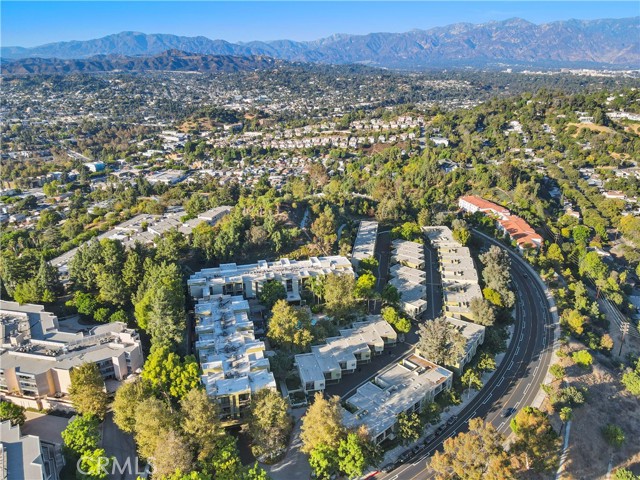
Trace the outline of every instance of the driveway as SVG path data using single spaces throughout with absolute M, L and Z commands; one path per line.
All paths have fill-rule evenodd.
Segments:
M 124 467 L 128 461 L 131 468 L 121 474 L 116 468 L 113 474 L 108 476 L 109 480 L 136 480 L 136 464 L 137 454 L 134 440 L 132 436 L 120 430 L 113 421 L 113 412 L 108 412 L 101 427 L 102 433 L 102 448 L 105 449 L 107 456 L 112 456 L 116 458 L 119 466 Z M 140 462 L 140 467 L 142 470 L 142 462 Z
M 302 444 L 300 437 L 301 419 L 306 412 L 306 408 L 298 408 L 291 411 L 295 421 L 289 448 L 283 460 L 273 465 L 261 465 L 267 472 L 271 479 L 276 480 L 309 479 L 311 474 L 311 469 L 306 455 L 300 451 Z
M 26 421 L 21 428 L 22 435 L 36 435 L 42 440 L 46 442 L 58 445 L 62 444 L 61 432 L 66 428 L 70 418 L 53 415 L 48 415 L 29 411 L 25 411 Z

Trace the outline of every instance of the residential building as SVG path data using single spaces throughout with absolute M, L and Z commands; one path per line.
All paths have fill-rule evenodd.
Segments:
M 354 244 L 351 259 L 354 269 L 358 269 L 358 265 L 361 260 L 374 257 L 374 254 L 376 245 L 378 228 L 378 222 L 368 221 L 361 221 L 358 230 Z
M 299 302 L 301 298 L 301 293 L 304 286 L 309 279 L 320 275 L 335 274 L 354 275 L 351 263 L 347 258 L 340 256 L 328 256 L 326 257 L 312 257 L 307 260 L 290 260 L 285 258 L 274 262 L 269 262 L 261 260 L 254 264 L 238 265 L 236 263 L 222 264 L 218 267 L 201 270 L 190 277 L 187 283 L 191 294 L 195 298 L 199 298 L 209 295 L 223 294 L 228 295 L 242 295 L 248 299 L 257 297 L 266 281 L 274 280 L 282 283 L 286 290 L 288 302 Z
M 369 363 L 373 355 L 380 355 L 386 347 L 397 343 L 397 334 L 390 324 L 384 320 L 378 315 L 368 317 L 368 321 L 355 322 L 350 329 L 340 330 L 340 336 L 327 338 L 325 345 L 313 346 L 311 353 L 295 355 L 295 363 L 300 377 L 303 390 L 308 394 L 325 389 L 326 385 L 339 382 L 344 374 L 353 373 L 359 364 Z
M 486 328 L 484 326 L 450 317 L 446 317 L 446 321 L 458 330 L 463 335 L 466 340 L 464 356 L 462 356 L 454 366 L 457 373 L 461 373 L 465 365 L 470 362 L 476 353 L 479 346 L 483 344 L 485 337 Z
M 140 370 L 143 364 L 141 343 L 137 332 L 121 322 L 115 322 L 75 331 L 60 327 L 56 316 L 44 310 L 44 306 L 28 304 L 22 305 L 15 302 L 0 301 L 0 323 L 2 342 L 2 349 L 0 353 L 0 397 L 27 407 L 44 408 L 68 408 L 65 397 L 71 383 L 70 373 L 73 368 L 85 363 L 95 363 L 106 381 L 120 382 L 131 374 Z
M 513 214 L 507 209 L 494 203 L 480 197 L 472 196 L 463 196 L 459 198 L 459 204 L 460 208 L 468 212 L 473 213 L 480 212 L 493 218 L 496 220 L 496 224 L 503 234 L 508 236 L 511 240 L 515 242 L 520 250 L 523 251 L 528 248 L 538 248 L 542 245 L 543 239 L 525 220 Z
M 451 388 L 453 376 L 452 372 L 417 355 L 413 354 L 375 377 L 373 381 L 367 382 L 358 388 L 355 394 L 343 400 L 347 407 L 343 410 L 343 423 L 348 428 L 357 428 L 364 425 L 376 445 L 386 439 L 391 439 L 395 438 L 397 427 L 397 417 L 402 413 L 408 414 L 420 411 L 426 403 L 433 401 L 438 393 Z
M 53 446 L 41 442 L 38 436 L 21 434 L 20 425 L 12 426 L 10 421 L 0 422 L 0 469 L 2 473 L 2 480 L 57 480 L 59 471 L 63 465 L 56 464 L 56 457 L 62 457 L 54 451 Z
M 104 171 L 105 169 L 105 165 L 104 163 L 100 161 L 95 161 L 97 162 L 90 162 L 84 163 L 84 166 L 92 172 L 94 173 Z
M 269 359 L 264 356 L 265 346 L 264 342 L 256 339 L 254 333 L 254 325 L 249 316 L 250 312 L 249 304 L 242 296 L 220 295 L 205 295 L 198 299 L 195 308 L 195 325 L 196 341 L 195 346 L 203 373 L 201 378 L 207 392 L 219 405 L 222 419 L 239 422 L 245 415 L 250 404 L 252 395 L 264 388 L 276 389 L 275 379 L 270 371 Z
M 443 308 L 446 315 L 455 318 L 473 320 L 473 316 L 470 307 L 471 300 L 477 297 L 482 298 L 482 291 L 479 285 L 477 273 L 470 251 L 467 247 L 463 247 L 453 236 L 452 232 L 448 227 L 442 226 L 423 227 L 423 231 L 433 246 L 437 250 L 440 274 L 442 284 Z
M 390 277 L 389 284 L 395 287 L 400 294 L 400 307 L 405 313 L 413 318 L 417 318 L 426 310 L 427 306 L 426 272 L 424 270 L 425 265 L 424 246 L 420 243 L 413 242 L 402 240 L 394 240 L 392 243 L 392 253 L 391 260 L 394 264 L 390 270 Z

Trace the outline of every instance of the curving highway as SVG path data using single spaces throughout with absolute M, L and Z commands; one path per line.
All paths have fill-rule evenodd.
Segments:
M 433 478 L 433 473 L 428 467 L 428 459 L 433 452 L 441 448 L 444 441 L 460 432 L 467 430 L 469 418 L 481 417 L 492 424 L 502 433 L 508 435 L 510 417 L 505 417 L 505 410 L 512 408 L 517 410 L 532 404 L 539 392 L 551 362 L 556 324 L 544 291 L 535 272 L 525 260 L 512 251 L 505 249 L 511 257 L 511 267 L 512 281 L 516 291 L 516 310 L 514 331 L 512 339 L 501 363 L 480 392 L 458 415 L 457 420 L 446 428 L 434 441 L 426 445 L 404 464 L 387 473 L 379 473 L 375 478 L 390 480 L 408 480 Z M 485 234 L 475 231 L 476 235 L 486 245 L 494 244 L 504 249 L 504 246 Z

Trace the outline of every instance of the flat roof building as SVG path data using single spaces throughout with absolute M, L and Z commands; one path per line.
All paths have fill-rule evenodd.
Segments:
M 484 326 L 450 317 L 446 317 L 446 321 L 457 329 L 466 339 L 465 352 L 462 358 L 460 358 L 455 366 L 456 371 L 460 373 L 466 364 L 469 363 L 476 353 L 479 346 L 483 344 L 485 337 L 486 328 Z
M 425 264 L 424 247 L 422 244 L 399 239 L 392 242 L 392 253 L 391 260 L 394 264 L 390 269 L 390 278 L 388 283 L 396 288 L 400 294 L 400 308 L 409 316 L 416 318 L 426 310 L 427 306 L 426 293 L 427 295 L 426 282 L 426 273 L 424 269 Z
M 303 390 L 308 394 L 325 389 L 326 385 L 339 382 L 344 374 L 352 373 L 356 369 L 358 364 L 367 363 L 371 360 L 371 356 L 381 354 L 387 345 L 394 345 L 397 340 L 397 335 L 394 329 L 384 320 L 379 315 L 369 316 L 367 321 L 355 322 L 350 329 L 340 329 L 340 336 L 328 338 L 324 345 L 313 346 L 311 353 L 295 355 L 295 360 Z
M 95 363 L 105 380 L 121 381 L 142 367 L 143 357 L 140 340 L 137 332 L 120 321 L 91 327 L 78 331 L 64 329 L 60 327 L 56 316 L 44 310 L 44 306 L 28 304 L 22 305 L 15 302 L 0 301 L 0 314 L 2 341 L 2 349 L 0 355 L 0 395 L 8 400 L 30 407 L 37 403 L 42 408 L 56 408 L 52 405 L 66 395 L 71 384 L 70 373 L 73 368 L 85 363 Z
M 357 389 L 356 393 L 344 400 L 347 408 L 343 410 L 343 423 L 348 428 L 357 428 L 364 425 L 375 443 L 379 443 L 388 438 L 394 439 L 397 428 L 397 417 L 402 413 L 408 414 L 420 411 L 425 404 L 432 401 L 439 392 L 451 388 L 453 375 L 451 371 L 435 364 L 420 356 L 414 354 L 375 377 L 373 381 L 365 383 Z
M 264 388 L 276 389 L 276 382 L 270 370 L 269 360 L 264 355 L 265 343 L 256 339 L 254 333 L 254 325 L 249 316 L 250 310 L 248 302 L 241 296 L 219 295 L 208 295 L 197 300 L 194 310 L 196 322 L 196 349 L 203 373 L 201 379 L 208 394 L 217 401 L 220 407 L 221 417 L 226 420 L 241 420 L 247 411 L 252 395 Z
M 352 255 L 353 268 L 357 269 L 361 260 L 374 257 L 375 249 L 377 240 L 378 222 L 368 221 L 362 221 L 360 222 L 353 248 Z
M 218 267 L 201 270 L 190 277 L 187 283 L 191 294 L 195 298 L 200 298 L 204 296 L 221 294 L 230 295 L 242 295 L 246 298 L 256 298 L 260 292 L 264 283 L 273 280 L 281 282 L 285 288 L 288 302 L 300 302 L 302 290 L 308 280 L 313 277 L 330 274 L 341 274 L 354 275 L 352 265 L 347 258 L 340 256 L 328 256 L 326 257 L 312 257 L 307 260 L 290 260 L 285 258 L 274 262 L 269 262 L 261 260 L 254 264 L 238 265 L 236 263 L 222 264 Z
M 2 480 L 58 480 L 58 469 L 54 457 L 50 454 L 50 450 L 42 445 L 38 436 L 21 434 L 20 425 L 12 426 L 10 421 L 0 422 L 0 468 L 2 472 Z

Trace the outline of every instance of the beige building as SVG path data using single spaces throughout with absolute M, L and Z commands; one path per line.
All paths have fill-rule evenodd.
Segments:
M 0 353 L 0 396 L 19 404 L 48 408 L 58 399 L 66 397 L 71 383 L 70 373 L 73 368 L 85 363 L 96 363 L 105 380 L 121 381 L 141 368 L 143 364 L 143 356 L 139 337 L 136 331 L 128 328 L 125 323 L 117 322 L 101 325 L 78 331 L 65 330 L 60 327 L 56 316 L 44 310 L 43 306 L 30 304 L 20 305 L 15 302 L 0 301 L 0 331 L 2 338 L 2 349 Z

